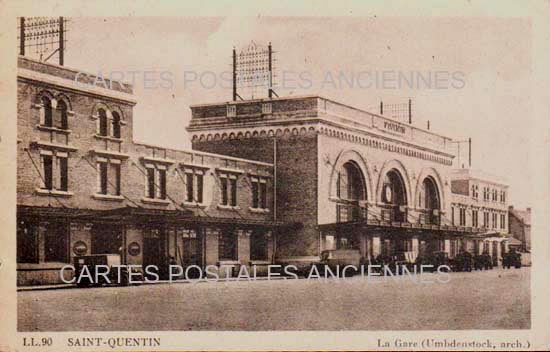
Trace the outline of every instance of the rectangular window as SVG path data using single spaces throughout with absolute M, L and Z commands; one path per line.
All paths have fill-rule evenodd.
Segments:
M 233 174 L 220 174 L 221 190 L 222 205 L 233 206 L 233 207 L 237 206 L 237 175 Z
M 62 191 L 67 191 L 68 189 L 68 158 L 66 157 L 60 157 L 58 154 L 57 159 L 59 164 L 59 168 L 60 180 L 59 189 Z
M 232 178 L 230 179 L 231 197 L 231 201 L 230 205 L 232 206 L 236 206 L 237 204 L 237 182 L 236 178 Z
M 219 253 L 219 260 L 238 260 L 237 249 L 237 236 L 234 230 L 229 229 L 225 229 L 220 232 L 219 237 L 218 247 Z
M 506 226 L 506 216 L 503 214 L 501 214 L 500 217 L 500 227 L 501 229 L 505 229 L 506 228 L 505 224 Z
M 184 174 L 187 176 L 185 177 L 186 183 L 186 198 L 187 202 L 194 202 L 194 198 L 193 179 L 193 173 L 188 173 Z
M 260 204 L 262 208 L 263 209 L 267 209 L 267 183 L 265 182 L 261 182 L 260 185 Z
M 460 213 L 460 217 L 459 222 L 460 220 L 460 226 L 465 226 L 466 224 L 466 209 L 462 208 L 459 209 Z
M 98 191 L 99 193 L 104 195 L 108 194 L 108 174 L 107 176 L 108 170 L 108 163 L 106 162 L 100 162 L 98 163 L 99 175 L 99 187 Z
M 251 177 L 252 189 L 252 208 L 261 209 L 267 209 L 267 179 L 260 177 Z
M 51 155 L 42 155 L 43 170 L 44 184 L 43 188 L 50 190 L 54 189 L 53 188 L 53 156 Z
M 185 196 L 186 202 L 190 202 L 202 204 L 203 202 L 203 186 L 204 180 L 203 171 L 199 169 L 185 169 Z
M 162 199 L 166 199 L 167 195 L 166 176 L 166 170 L 164 169 L 160 169 L 158 170 L 159 176 L 159 198 Z
M 153 199 L 155 198 L 155 169 L 151 167 L 146 169 L 147 171 L 147 197 Z
M 487 212 L 485 212 L 483 213 L 484 217 L 483 226 L 484 228 L 488 228 L 489 226 L 489 213 Z
M 452 225 L 455 225 L 455 208 L 453 207 L 451 207 L 451 219 Z
M 54 222 L 49 224 L 46 228 L 46 231 L 44 240 L 45 256 L 44 260 L 47 262 L 68 262 L 68 233 L 67 224 Z
M 195 175 L 197 182 L 197 191 L 196 196 L 197 194 L 196 201 L 199 203 L 203 203 L 203 190 L 204 178 L 203 174 L 197 174 Z
M 472 210 L 472 227 L 478 227 L 478 210 Z
M 97 164 L 98 166 L 98 194 L 107 195 L 112 195 L 121 196 L 121 167 L 120 160 L 116 159 L 111 159 L 111 160 L 100 158 Z
M 498 226 L 497 225 L 497 220 L 498 218 L 496 213 L 493 213 L 492 216 L 492 226 L 495 230 Z
M 18 222 L 17 231 L 17 263 L 38 263 L 39 259 L 38 250 L 38 243 L 37 228 L 36 224 L 23 220 Z
M 252 208 L 259 208 L 259 184 L 258 179 L 252 179 Z
M 121 167 L 120 163 L 118 164 L 111 164 L 112 167 L 114 171 L 115 183 L 115 195 L 119 196 L 120 194 L 121 196 Z
M 222 205 L 228 205 L 228 193 L 227 195 L 228 187 L 228 179 L 224 177 L 220 178 L 221 184 L 222 201 Z

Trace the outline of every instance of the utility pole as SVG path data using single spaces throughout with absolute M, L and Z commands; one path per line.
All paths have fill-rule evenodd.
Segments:
M 60 17 L 59 20 L 59 65 L 63 66 L 64 64 L 64 22 L 63 17 Z

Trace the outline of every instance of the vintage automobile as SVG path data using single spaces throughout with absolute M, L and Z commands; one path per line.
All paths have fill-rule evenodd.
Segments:
M 513 249 L 503 255 L 502 258 L 502 264 L 503 268 L 510 268 L 513 266 L 516 268 L 521 268 L 521 253 L 517 252 Z
M 474 260 L 472 254 L 467 251 L 461 251 L 460 253 L 456 255 L 456 256 L 452 262 L 452 270 L 455 271 L 462 271 L 471 272 L 473 268 L 474 264 Z
M 344 268 L 349 265 L 355 266 L 353 267 L 358 269 L 353 271 L 352 268 L 346 269 L 345 274 L 347 277 L 357 273 L 360 266 L 362 264 L 360 251 L 357 249 L 333 249 L 331 250 L 325 250 L 321 252 L 320 261 L 312 264 L 316 266 L 321 276 L 325 276 L 325 267 L 329 268 L 331 272 L 342 274 Z
M 488 253 L 487 250 L 480 255 L 475 255 L 474 258 L 474 269 L 479 270 L 484 270 L 482 269 L 488 270 L 493 268 L 493 262 L 491 257 Z
M 417 267 L 417 271 L 421 271 L 421 267 L 422 265 L 426 266 L 422 269 L 423 272 L 437 271 L 439 267 L 444 265 L 450 268 L 452 267 L 452 262 L 449 258 L 448 253 L 443 251 L 436 251 L 431 253 L 420 256 L 416 258 L 415 265 Z
M 128 285 L 129 281 L 129 272 L 125 266 L 117 267 L 121 265 L 121 259 L 119 254 L 93 254 L 95 255 L 74 256 L 75 278 L 76 285 L 80 287 L 95 286 L 99 286 L 107 284 Z M 98 275 L 102 273 L 106 273 L 107 280 L 104 275 Z M 102 268 L 98 268 L 99 265 L 103 266 Z

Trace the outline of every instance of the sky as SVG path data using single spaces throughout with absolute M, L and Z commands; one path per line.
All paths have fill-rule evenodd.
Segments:
M 138 103 L 134 109 L 134 138 L 138 141 L 174 148 L 191 148 L 186 128 L 190 120 L 190 105 L 231 100 L 231 91 L 226 74 L 230 73 L 232 48 L 243 49 L 253 41 L 261 45 L 271 42 L 275 52 L 277 93 L 281 96 L 311 94 L 320 95 L 362 109 L 378 112 L 379 103 L 405 103 L 411 98 L 414 124 L 425 128 L 429 119 L 432 131 L 458 140 L 473 139 L 473 166 L 508 182 L 510 203 L 517 207 L 531 206 L 532 175 L 525 171 L 528 165 L 533 112 L 530 91 L 532 83 L 532 25 L 530 21 L 518 18 L 388 17 L 256 17 L 178 17 L 70 18 L 65 66 L 106 77 L 111 74 L 122 75 L 126 81 L 134 81 L 134 91 Z M 398 74 L 435 77 L 437 71 L 440 78 L 451 77 L 436 86 L 432 78 L 429 85 L 400 86 L 394 81 L 376 84 L 371 78 L 378 74 L 393 77 Z M 463 144 L 461 150 L 465 153 L 467 145 Z M 301 80 L 299 73 L 310 80 Z

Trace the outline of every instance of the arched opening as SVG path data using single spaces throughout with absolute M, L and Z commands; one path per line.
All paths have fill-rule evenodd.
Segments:
M 108 123 L 107 114 L 105 110 L 103 109 L 98 109 L 99 121 L 98 132 L 100 136 L 107 136 L 108 134 Z
M 43 125 L 47 127 L 51 127 L 53 126 L 52 113 L 52 106 L 50 98 L 43 96 L 42 95 L 41 100 L 43 107 L 44 114 L 43 119 Z
M 365 200 L 366 200 L 367 193 L 365 180 L 362 172 L 357 164 L 353 161 L 348 161 L 342 165 L 336 176 L 336 196 L 339 201 L 337 207 L 337 221 L 340 222 L 360 220 L 366 216 L 366 209 L 358 203 Z
M 57 103 L 57 109 L 58 121 L 56 121 L 57 126 L 61 129 L 68 129 L 67 106 L 67 105 L 63 100 L 59 100 Z
M 422 223 L 431 224 L 440 224 L 440 217 L 439 213 L 440 207 L 440 198 L 438 189 L 434 179 L 431 177 L 426 177 L 422 182 L 419 192 L 418 197 L 418 207 L 420 210 L 420 219 Z
M 121 122 L 120 115 L 116 112 L 112 112 L 112 133 L 113 137 L 118 138 L 122 137 L 121 136 L 121 128 L 120 130 Z
M 407 195 L 404 181 L 398 170 L 392 169 L 386 173 L 383 184 L 382 193 L 382 202 L 386 205 L 384 210 L 382 212 L 382 216 L 383 220 L 390 221 L 407 222 L 407 211 L 406 207 L 407 203 Z

